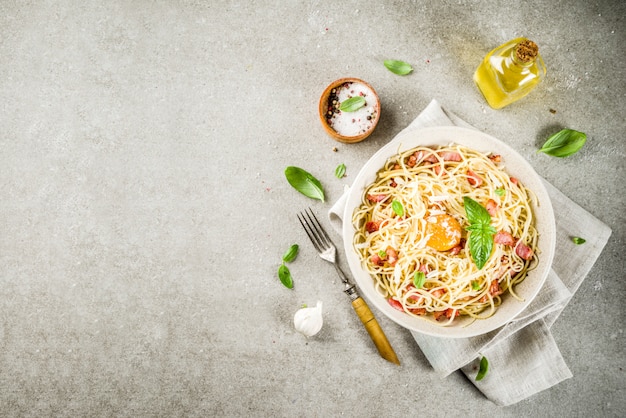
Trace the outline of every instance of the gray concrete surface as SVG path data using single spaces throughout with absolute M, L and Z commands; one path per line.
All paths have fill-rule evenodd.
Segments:
M 626 287 L 624 283 L 625 33 L 626 5 L 619 0 L 502 2 L 442 1 L 382 2 L 140 1 L 0 2 L 0 416 L 367 416 L 622 416 L 626 410 L 624 332 Z M 483 131 L 509 142 L 545 178 L 613 229 L 612 239 L 552 332 L 574 377 L 513 406 L 501 409 L 485 399 L 461 373 L 438 379 L 408 332 L 377 314 L 403 365 L 399 368 L 379 358 L 341 290 L 332 268 L 317 258 L 297 223 L 296 212 L 308 206 L 324 214 L 368 158 L 406 125 L 434 98 Z M 516 36 L 527 36 L 539 43 L 549 74 L 538 90 L 520 102 L 497 112 L 489 108 L 472 82 L 472 73 L 486 51 Z M 363 77 L 377 89 L 384 107 L 380 126 L 370 139 L 354 146 L 336 143 L 324 134 L 316 116 L 317 99 L 328 82 L 343 76 Z M 586 132 L 590 138 L 582 152 L 561 161 L 535 152 L 546 136 L 562 126 Z M 324 183 L 329 201 L 321 203 L 295 193 L 282 174 L 287 165 L 306 167 Z M 325 324 L 321 334 L 308 340 L 293 330 L 292 317 L 298 307 L 323 300 Z M 282 253 L 293 243 L 301 244 L 300 255 L 291 265 L 295 289 L 285 289 L 275 277 Z M 402 78 L 387 71 L 381 62 L 388 57 L 412 62 L 414 73 Z M 347 165 L 347 177 L 338 181 L 332 172 L 340 162 Z

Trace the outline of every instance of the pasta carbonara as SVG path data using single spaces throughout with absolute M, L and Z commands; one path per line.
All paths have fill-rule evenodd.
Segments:
M 500 304 L 502 295 L 507 292 L 516 297 L 513 286 L 523 280 L 536 259 L 537 232 L 535 228 L 530 199 L 535 196 L 516 179 L 505 172 L 501 155 L 483 153 L 461 146 L 452 144 L 435 148 L 417 147 L 390 158 L 379 172 L 375 181 L 366 188 L 360 205 L 354 212 L 352 221 L 356 231 L 353 244 L 365 268 L 375 280 L 375 288 L 394 307 L 412 316 L 432 315 L 441 325 L 449 325 L 458 315 L 466 315 L 476 318 L 486 318 L 492 315 Z M 473 234 L 464 203 L 464 198 L 470 198 L 484 208 L 491 233 L 485 240 L 491 242 L 480 269 L 477 265 L 477 248 L 473 248 L 476 240 L 468 237 Z

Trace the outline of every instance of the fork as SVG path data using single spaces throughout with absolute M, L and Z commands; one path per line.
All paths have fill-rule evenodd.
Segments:
M 358 293 L 356 287 L 349 279 L 338 264 L 336 247 L 326 232 L 323 228 L 312 210 L 309 207 L 308 210 L 298 213 L 297 217 L 320 257 L 334 266 L 336 271 L 345 287 L 344 291 L 350 298 L 352 305 L 382 357 L 391 362 L 399 365 L 400 363 L 394 351 L 379 324 L 365 301 Z

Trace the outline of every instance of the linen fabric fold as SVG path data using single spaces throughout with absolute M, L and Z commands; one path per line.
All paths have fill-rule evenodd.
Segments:
M 413 337 L 437 374 L 444 377 L 457 370 L 461 370 L 488 399 L 501 406 L 513 404 L 551 387 L 572 376 L 550 332 L 550 327 L 556 320 L 591 269 L 609 239 L 611 232 L 610 228 L 575 203 L 548 182 L 544 180 L 554 211 L 556 226 L 556 250 L 551 270 L 539 294 L 521 314 L 509 323 L 487 334 L 469 338 L 454 339 L 437 337 L 412 332 Z M 399 136 L 409 130 L 439 126 L 452 126 L 473 127 L 454 114 L 445 109 L 434 99 Z M 348 194 L 346 190 L 329 211 L 328 216 L 333 228 L 341 234 L 345 203 Z M 488 374 L 480 381 L 474 381 L 482 355 L 487 357 L 490 365 Z M 585 237 L 586 243 L 580 247 L 572 243 L 572 237 Z

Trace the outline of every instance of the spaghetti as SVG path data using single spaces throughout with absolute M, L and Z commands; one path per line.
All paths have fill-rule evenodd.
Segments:
M 467 315 L 477 319 L 492 316 L 502 301 L 502 294 L 509 293 L 516 298 L 514 287 L 524 279 L 536 260 L 537 234 L 530 204 L 534 195 L 517 180 L 506 173 L 500 155 L 481 153 L 466 147 L 455 144 L 433 148 L 420 146 L 400 153 L 389 159 L 378 173 L 375 182 L 369 185 L 364 192 L 361 205 L 354 211 L 352 221 L 356 231 L 353 243 L 365 269 L 374 278 L 376 290 L 394 307 L 412 316 L 431 316 L 443 325 L 450 325 L 458 315 Z M 494 231 L 492 249 L 482 268 L 478 268 L 472 258 L 468 228 L 469 224 L 464 204 L 464 197 L 469 197 L 486 209 L 490 216 L 490 223 Z

